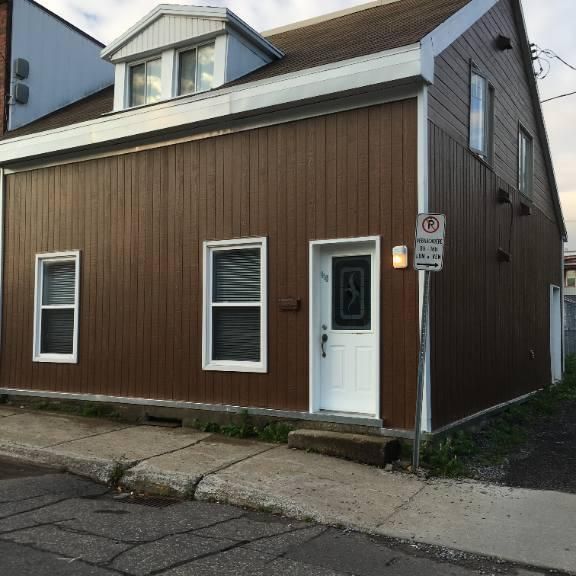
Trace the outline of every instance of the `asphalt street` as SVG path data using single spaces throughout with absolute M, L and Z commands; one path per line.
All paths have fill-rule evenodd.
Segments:
M 238 575 L 334 576 L 345 575 L 370 576 L 466 576 L 481 574 L 531 576 L 548 574 L 440 548 L 392 541 L 304 522 L 298 522 L 268 514 L 251 512 L 225 505 L 136 496 L 118 493 L 98 484 L 56 471 L 0 459 L 0 574 L 8 576 L 109 576 L 114 575 L 217 576 Z

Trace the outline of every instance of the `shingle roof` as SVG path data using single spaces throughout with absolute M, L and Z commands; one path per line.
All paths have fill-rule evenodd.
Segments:
M 286 56 L 230 84 L 237 85 L 299 71 L 305 69 L 363 56 L 416 43 L 472 0 L 400 0 L 393 3 L 380 5 L 367 9 L 267 36 L 268 40 L 284 52 Z M 113 109 L 113 86 L 55 112 L 22 128 L 10 132 L 3 137 L 10 138 L 44 131 L 97 118 Z
M 110 86 L 104 89 L 54 112 L 20 128 L 7 132 L 2 139 L 7 139 L 45 131 L 94 119 L 113 110 L 113 105 L 114 87 Z

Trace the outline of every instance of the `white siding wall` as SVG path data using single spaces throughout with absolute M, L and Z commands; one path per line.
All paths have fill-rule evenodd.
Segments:
M 114 67 L 100 58 L 100 46 L 27 0 L 14 0 L 13 15 L 12 58 L 26 58 L 30 63 L 30 76 L 24 81 L 30 88 L 30 97 L 27 105 L 15 104 L 10 107 L 9 129 L 14 129 L 30 122 L 112 84 L 114 80 Z
M 236 37 L 233 33 L 228 34 L 228 49 L 226 69 L 226 83 L 241 77 L 261 67 L 270 62 L 270 58 L 266 58 L 261 54 Z
M 178 16 L 168 16 L 164 15 L 152 23 L 133 38 L 113 55 L 113 62 L 161 48 L 195 38 L 221 31 L 225 29 L 225 23 L 220 20 L 211 20 L 203 18 L 198 18 Z

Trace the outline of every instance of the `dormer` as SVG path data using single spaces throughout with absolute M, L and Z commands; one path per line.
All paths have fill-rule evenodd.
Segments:
M 226 8 L 171 5 L 160 5 L 102 51 L 101 57 L 115 65 L 115 85 L 114 110 L 121 110 L 182 96 L 200 93 L 214 89 L 243 76 L 283 56 L 280 50 Z

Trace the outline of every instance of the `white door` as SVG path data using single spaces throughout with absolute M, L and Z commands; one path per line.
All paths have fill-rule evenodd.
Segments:
M 562 327 L 561 304 L 561 291 L 559 287 L 551 286 L 550 301 L 550 344 L 551 366 L 551 374 L 553 383 L 562 379 Z
M 321 271 L 316 277 L 320 280 L 319 299 L 319 328 L 316 333 L 319 338 L 320 346 L 312 346 L 313 353 L 320 354 L 320 396 L 320 410 L 376 416 L 377 391 L 379 366 L 377 327 L 378 323 L 376 316 L 379 283 L 375 277 L 375 254 L 374 243 L 363 243 L 358 245 L 350 244 L 327 245 L 322 247 L 319 260 Z

